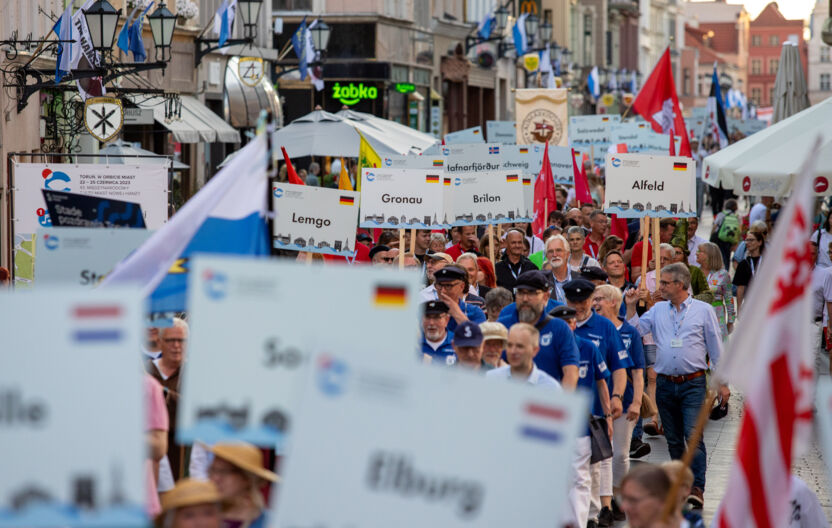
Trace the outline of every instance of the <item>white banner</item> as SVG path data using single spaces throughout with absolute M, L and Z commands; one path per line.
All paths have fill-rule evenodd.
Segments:
M 516 121 L 486 121 L 486 132 L 488 143 L 512 144 L 516 144 Z
M 413 154 L 405 155 L 388 155 L 382 158 L 382 168 L 386 169 L 390 168 L 407 169 L 430 169 L 439 171 L 443 170 L 445 161 L 444 154 L 439 153 L 417 155 Z
M 564 517 L 576 436 L 586 427 L 587 403 L 584 396 L 510 381 L 485 380 L 468 372 L 418 365 L 401 370 L 357 363 L 348 352 L 334 352 L 317 358 L 305 385 L 301 409 L 293 425 L 291 447 L 287 455 L 274 526 L 444 527 L 501 526 L 550 527 Z M 462 394 L 466 402 L 478 402 L 472 407 L 459 401 Z M 510 463 L 495 453 L 510 454 Z
M 604 209 L 605 213 L 614 213 L 624 218 L 649 217 L 692 217 L 696 215 L 695 206 L 695 162 L 690 158 L 674 156 L 655 156 L 636 154 L 608 154 L 606 161 L 606 187 Z
M 445 143 L 448 145 L 452 144 L 463 143 L 484 142 L 481 126 L 476 126 L 474 127 L 455 132 L 449 133 L 444 136 Z
M 524 185 L 531 187 L 531 178 L 522 176 L 517 172 L 499 170 L 490 172 L 462 173 L 455 175 L 453 179 L 453 213 L 451 217 L 453 225 L 474 225 L 495 224 L 532 221 L 532 212 L 525 203 Z
M 275 213 L 274 226 L 275 248 L 348 256 L 354 256 L 360 193 L 351 191 L 284 183 L 275 183 L 272 187 L 272 199 Z
M 415 271 L 406 273 L 367 267 L 312 267 L 284 261 L 270 261 L 241 258 L 197 258 L 193 261 L 193 272 L 189 274 L 188 303 L 192 327 L 190 347 L 196 352 L 189 359 L 183 382 L 184 391 L 179 405 L 177 434 L 181 442 L 190 443 L 197 439 L 210 443 L 222 440 L 242 440 L 273 448 L 295 417 L 299 387 L 316 351 L 336 350 L 375 365 L 389 364 L 402 371 L 412 368 L 417 358 L 420 277 Z M 373 332 L 356 332 L 366 321 L 373 321 Z M 217 372 L 222 372 L 224 383 L 217 383 Z M 326 321 L 324 332 L 320 321 Z
M 35 281 L 37 285 L 52 287 L 54 283 L 72 284 L 81 289 L 91 289 L 123 259 L 150 237 L 152 232 L 147 230 L 120 228 L 114 229 L 57 227 L 37 229 L 36 244 Z
M 593 155 L 595 165 L 602 165 L 611 142 L 611 133 L 613 125 L 621 123 L 621 115 L 614 115 L 589 115 L 571 116 L 568 130 L 570 146 L 577 151 Z
M 540 172 L 542 164 L 544 145 L 540 144 L 528 145 L 506 145 L 490 143 L 468 144 L 450 145 L 442 148 L 446 156 L 445 163 L 445 171 L 451 174 L 500 170 L 516 171 L 532 177 L 532 181 Z M 549 157 L 555 183 L 572 184 L 571 150 L 566 147 L 549 146 Z
M 14 232 L 19 233 L 34 233 L 38 227 L 51 227 L 51 222 L 41 190 L 48 189 L 109 198 L 139 203 L 148 229 L 158 229 L 167 219 L 168 168 L 164 165 L 100 164 L 53 164 L 15 163 L 13 175 L 14 202 Z
M 360 226 L 366 228 L 390 228 L 441 229 L 451 226 L 446 214 L 446 208 L 450 211 L 450 204 L 446 204 L 446 187 L 450 192 L 451 176 L 443 174 L 443 170 L 387 169 L 364 168 L 362 172 L 362 179 L 360 213 Z
M 142 303 L 138 290 L 117 289 L 79 293 L 77 288 L 54 287 L 46 291 L 7 293 L 0 304 L 0 333 L 3 337 L 0 372 L 0 526 L 80 527 L 101 526 L 124 527 L 147 527 L 145 512 L 146 468 L 145 418 L 143 401 L 142 374 L 137 353 L 142 339 Z

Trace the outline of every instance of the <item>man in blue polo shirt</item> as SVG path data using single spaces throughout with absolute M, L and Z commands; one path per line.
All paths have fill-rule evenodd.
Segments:
M 486 321 L 485 313 L 478 307 L 463 301 L 464 295 L 468 288 L 467 271 L 455 265 L 448 265 L 434 273 L 435 285 L 439 301 L 443 301 L 448 307 L 450 317 L 447 328 L 449 332 L 453 332 L 461 322 L 469 321 L 478 324 Z
M 520 274 L 515 285 L 516 311 L 513 315 L 501 315 L 498 321 L 509 329 L 517 322 L 523 322 L 531 324 L 537 328 L 540 334 L 540 350 L 535 359 L 535 364 L 542 370 L 560 382 L 565 391 L 575 390 L 578 379 L 579 353 L 575 339 L 565 322 L 551 317 L 545 311 L 550 290 L 552 286 L 546 273 L 539 270 L 530 270 Z
M 430 357 L 432 363 L 451 365 L 457 361 L 452 345 L 452 335 L 446 330 L 450 318 L 447 305 L 441 301 L 430 301 L 423 304 L 424 310 L 422 321 L 422 328 L 423 332 L 421 344 L 421 350 L 423 354 Z

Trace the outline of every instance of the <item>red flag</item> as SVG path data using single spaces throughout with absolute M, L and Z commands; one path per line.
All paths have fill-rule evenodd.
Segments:
M 790 475 L 792 462 L 807 447 L 812 431 L 814 390 L 814 340 L 811 329 L 811 317 L 813 262 L 810 248 L 811 220 L 814 213 L 814 197 L 812 186 L 820 142 L 818 138 L 795 181 L 795 186 L 787 204 L 780 214 L 755 280 L 770 287 L 752 289 L 743 306 L 743 316 L 729 343 L 731 348 L 718 363 L 714 377 L 722 383 L 730 383 L 744 395 L 744 406 L 735 455 L 725 493 L 715 517 L 719 528 L 752 526 L 761 527 L 785 526 L 792 511 L 790 503 Z
M 643 86 L 632 105 L 632 109 L 653 125 L 653 130 L 658 133 L 676 133 L 681 136 L 680 155 L 690 157 L 691 151 L 688 136 L 680 106 L 673 76 L 670 58 L 670 48 L 668 47 Z
M 672 156 L 676 156 L 675 138 L 673 133 L 671 132 L 669 135 L 670 140 L 669 143 L 669 155 Z
M 533 232 L 536 236 L 541 237 L 547 225 L 548 221 L 547 217 L 549 213 L 557 208 L 556 195 L 553 177 L 548 152 L 548 141 L 545 145 L 542 166 L 535 184 L 534 191 L 534 217 L 532 225 Z
M 574 149 L 572 149 L 573 167 L 573 175 L 575 187 L 576 200 L 584 204 L 592 204 L 592 198 L 590 192 L 584 164 L 582 162 L 580 170 L 578 168 L 578 158 L 580 157 L 580 153 L 576 153 Z
M 288 182 L 292 184 L 305 185 L 305 181 L 304 183 L 297 174 L 285 149 L 282 145 L 281 148 L 287 168 Z

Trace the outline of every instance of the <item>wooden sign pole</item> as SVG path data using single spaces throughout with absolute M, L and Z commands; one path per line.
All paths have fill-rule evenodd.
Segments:
M 404 239 L 405 233 L 405 229 L 399 229 L 399 253 L 398 266 L 400 270 L 404 268 L 404 246 L 405 244 Z
M 646 276 L 648 265 L 648 260 L 647 262 L 649 245 L 650 227 L 650 218 L 645 216 L 642 220 L 642 248 L 641 285 L 646 289 Z
M 653 244 L 655 264 L 656 264 L 655 275 L 657 289 L 660 280 L 661 266 L 660 243 L 661 245 L 660 230 L 660 222 L 659 218 L 653 218 L 653 237 L 656 239 Z
M 489 258 L 493 266 L 495 266 L 495 259 L 494 236 L 494 225 L 488 225 L 489 249 Z
M 411 229 L 410 232 L 410 238 L 409 253 L 415 256 L 415 247 L 416 229 Z
M 306 252 L 305 260 L 307 265 L 309 265 L 312 263 L 313 259 L 313 254 L 310 250 L 310 252 Z

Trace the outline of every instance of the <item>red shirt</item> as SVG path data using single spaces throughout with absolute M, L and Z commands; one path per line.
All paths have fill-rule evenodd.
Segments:
M 584 253 L 588 255 L 594 259 L 598 260 L 598 256 L 600 248 L 600 244 L 593 242 L 589 235 L 588 237 L 587 235 L 583 248 Z
M 461 247 L 459 243 L 447 248 L 444 252 L 452 257 L 453 261 L 456 262 L 457 258 L 462 254 L 468 252 L 479 254 L 477 250 L 473 248 L 469 250 L 465 250 Z
M 643 242 L 639 240 L 633 247 L 631 258 L 631 267 L 642 267 L 642 254 Z M 652 246 L 648 240 L 648 263 L 652 258 L 653 254 L 653 250 Z

